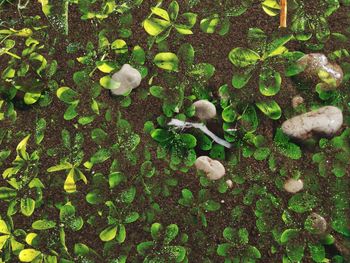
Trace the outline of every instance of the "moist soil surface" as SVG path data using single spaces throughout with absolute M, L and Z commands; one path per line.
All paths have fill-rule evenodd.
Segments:
M 176 222 L 181 232 L 188 234 L 189 262 L 203 262 L 207 256 L 214 262 L 223 262 L 223 258 L 209 252 L 217 248 L 212 245 L 225 242 L 221 232 L 227 226 L 245 228 L 249 231 L 249 244 L 258 247 L 262 255 L 261 262 L 280 262 L 284 251 L 270 236 L 262 237 L 256 227 L 255 203 L 244 205 L 243 195 L 220 194 L 215 188 L 211 189 L 212 199 L 221 203 L 222 207 L 218 212 L 206 213 L 208 226 L 204 227 L 200 224 L 195 224 L 188 221 L 190 210 L 178 204 L 182 189 L 186 188 L 195 193 L 202 189 L 196 169 L 192 168 L 187 172 L 170 171 L 179 183 L 171 189 L 172 194 L 166 197 L 160 194 L 153 198 L 153 203 L 158 203 L 162 212 L 157 214 L 155 222 L 161 222 L 164 226 Z M 207 84 L 215 99 L 219 101 L 218 88 L 227 83 L 232 90 L 231 83 L 233 68 L 227 57 L 232 48 L 247 45 L 246 35 L 249 28 L 260 27 L 267 35 L 284 33 L 289 29 L 277 29 L 280 17 L 271 17 L 262 12 L 260 4 L 254 4 L 246 13 L 239 17 L 230 17 L 231 27 L 229 33 L 224 36 L 202 33 L 197 22 L 193 30 L 195 34 L 184 37 L 174 33 L 168 39 L 169 50 L 176 51 L 183 42 L 191 43 L 195 50 L 195 63 L 206 62 L 215 66 L 215 74 Z M 80 182 L 77 187 L 78 191 L 72 196 L 67 197 L 62 188 L 62 181 L 57 185 L 58 176 L 45 172 L 49 167 L 59 163 L 61 155 L 49 156 L 43 153 L 40 159 L 40 174 L 45 186 L 43 199 L 45 203 L 36 209 L 30 220 L 18 213 L 12 217 L 16 228 L 30 232 L 32 221 L 43 218 L 54 219 L 59 217 L 59 211 L 54 205 L 58 203 L 73 202 L 80 216 L 86 221 L 93 212 L 100 211 L 105 217 L 97 218 L 94 224 L 85 223 L 80 232 L 66 231 L 66 244 L 69 251 L 73 251 L 74 244 L 83 243 L 96 251 L 99 255 L 103 255 L 104 243 L 100 241 L 98 234 L 107 226 L 106 215 L 107 211 L 104 204 L 93 206 L 86 202 L 85 198 L 91 187 Z M 149 120 L 154 121 L 162 114 L 162 101 L 149 95 L 144 100 L 144 95 L 149 87 L 146 78 L 131 95 L 132 102 L 129 107 L 122 107 L 120 98 L 112 97 L 107 90 L 103 90 L 97 99 L 105 104 L 115 118 L 118 111 L 131 125 L 134 132 L 140 135 L 141 142 L 136 151 L 136 155 L 140 157 L 135 165 L 130 164 L 121 153 L 112 157 L 119 163 L 119 170 L 129 178 L 125 187 L 133 185 L 137 187 L 137 193 L 144 192 L 144 186 L 138 178 L 143 160 L 142 156 L 146 148 L 150 151 L 154 165 L 159 174 L 151 179 L 157 184 L 157 176 L 163 176 L 161 171 L 168 168 L 168 162 L 157 159 L 157 144 L 144 130 L 144 123 Z M 78 131 L 83 133 L 84 137 L 83 151 L 86 158 L 95 154 L 97 145 L 91 138 L 91 132 L 94 128 L 103 127 L 111 141 L 117 136 L 115 122 L 105 122 L 103 113 L 90 124 L 76 128 L 74 122 L 64 120 L 63 115 L 67 107 L 54 95 L 52 102 L 47 108 L 36 105 L 17 108 L 17 121 L 13 124 L 7 120 L 0 123 L 0 127 L 11 130 L 13 135 L 34 133 L 37 119 L 44 118 L 48 121 L 44 140 L 40 146 L 44 151 L 61 146 L 61 129 L 66 129 L 73 135 Z M 58 60 L 58 71 L 55 78 L 61 86 L 75 87 L 72 77 L 73 72 L 81 70 L 83 66 L 76 62 L 73 67 L 67 67 L 67 62 L 84 54 L 83 48 L 73 55 L 66 52 L 68 43 L 79 43 L 84 48 L 89 41 L 97 46 L 99 30 L 106 29 L 117 31 L 118 15 L 113 15 L 101 22 L 80 20 L 81 15 L 75 4 L 69 7 L 69 36 L 63 37 L 52 27 L 47 30 L 48 34 L 45 45 L 53 48 L 52 53 L 45 56 L 52 60 Z M 240 158 L 238 165 L 228 171 L 233 175 L 242 173 L 252 176 L 260 174 L 260 184 L 283 202 L 281 206 L 287 208 L 290 195 L 276 188 L 274 177 L 280 176 L 276 173 L 271 172 L 267 162 L 260 162 L 250 158 Z M 133 9 L 132 35 L 127 41 L 129 47 L 139 45 L 146 50 L 148 36 L 142 26 L 142 21 L 148 16 L 153 5 L 152 1 L 144 1 L 140 8 Z M 126 226 L 127 243 L 130 247 L 128 262 L 142 262 L 136 251 L 136 244 L 151 239 L 150 234 L 145 231 L 146 219 L 142 218 L 135 223 Z M 274 98 L 283 109 L 291 110 L 291 97 L 301 93 L 307 103 L 317 100 L 317 93 L 298 90 L 296 83 L 291 78 L 283 77 L 283 86 L 281 92 Z M 19 13 L 15 6 L 9 5 L 0 13 L 2 21 L 16 20 L 16 28 L 21 28 L 26 17 L 40 15 L 44 20 L 40 5 L 31 0 L 28 6 Z M 256 72 L 245 88 L 234 93 L 240 100 L 253 103 L 265 99 L 257 90 L 258 74 Z M 276 131 L 286 117 L 274 122 L 259 112 L 260 124 L 256 133 L 263 135 L 271 146 Z M 302 146 L 304 157 L 296 163 L 285 159 L 276 161 L 282 163 L 292 172 L 295 166 L 305 171 L 313 171 L 318 168 L 312 162 L 313 149 Z M 345 33 L 347 15 L 350 9 L 343 7 L 329 18 L 331 32 Z M 185 4 L 181 5 L 181 12 L 190 11 L 204 16 L 218 10 L 217 1 L 202 1 L 190 10 Z M 323 210 L 331 206 L 330 179 L 324 178 L 320 181 L 322 192 L 318 197 L 323 205 Z M 15 157 L 15 139 L 2 142 L 1 149 L 13 149 L 10 156 L 0 169 L 10 166 Z M 331 38 L 322 50 L 324 54 L 349 46 Z M 133 205 L 140 214 L 149 207 L 150 201 L 142 197 L 136 199 Z M 234 184 L 235 191 L 245 193 L 257 182 L 247 180 L 244 184 Z M 93 171 L 109 175 L 110 161 L 94 166 Z M 295 51 L 310 52 L 304 44 L 295 41 L 288 44 L 288 48 Z M 243 207 L 242 220 L 235 222 L 231 217 L 232 209 L 238 206 Z M 167 88 L 174 84 L 168 81 L 165 74 L 156 77 L 156 84 Z M 78 110 L 81 115 L 90 112 L 90 103 L 82 98 Z M 222 137 L 222 123 L 215 120 L 207 125 Z M 307 214 L 294 214 L 294 219 L 302 228 Z M 149 76 L 158 71 L 155 65 L 148 59 L 145 66 L 149 69 Z M 116 243 L 109 256 L 118 256 L 123 248 Z M 281 210 L 271 213 L 271 221 L 280 220 Z M 96 83 L 104 75 L 96 71 L 91 77 Z M 6 66 L 8 61 L 1 56 L 0 63 L 1 72 Z M 7 205 L 2 202 L 0 210 L 2 216 L 6 213 Z M 329 256 L 340 252 L 333 247 L 329 247 Z M 307 4 L 308 12 L 315 12 L 316 6 Z M 59 234 L 52 232 L 47 238 L 54 239 Z M 308 254 L 302 262 L 313 262 Z M 235 150 L 227 150 L 226 157 L 231 156 Z M 107 188 L 103 190 L 112 195 L 117 194 Z M 33 144 L 29 144 L 28 152 L 34 150 Z M 110 147 L 109 141 L 100 147 Z M 5 182 L 1 180 L 0 186 L 6 186 Z M 270 251 L 274 244 L 277 251 Z M 164 7 L 171 1 L 164 1 Z M 62 154 L 69 154 L 66 149 Z M 18 262 L 15 257 L 12 262 Z

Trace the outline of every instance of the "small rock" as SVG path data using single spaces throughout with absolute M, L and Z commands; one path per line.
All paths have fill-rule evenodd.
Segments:
M 233 188 L 233 184 L 232 180 L 228 179 L 227 181 L 226 179 L 226 183 L 228 187 L 229 188 L 231 188 L 229 189 Z
M 225 175 L 225 169 L 223 165 L 218 161 L 214 160 L 207 156 L 199 156 L 195 162 L 195 166 L 197 170 L 203 171 L 206 175 L 208 179 L 213 180 L 217 180 L 221 178 Z
M 303 181 L 299 179 L 300 180 L 296 180 L 291 178 L 287 180 L 284 185 L 284 189 L 288 192 L 293 194 L 298 192 L 302 190 L 303 188 Z
M 216 108 L 214 104 L 206 100 L 199 100 L 195 102 L 194 101 L 193 105 L 195 108 L 195 116 L 199 118 L 201 120 L 208 120 L 214 118 L 216 115 Z
M 299 95 L 295 96 L 292 98 L 292 106 L 294 109 L 298 107 L 300 105 L 304 103 L 304 98 Z
M 294 138 L 304 140 L 309 138 L 315 133 L 322 134 L 328 136 L 335 134 L 341 127 L 343 123 L 343 116 L 342 112 L 339 108 L 332 106 L 325 106 L 317 110 L 308 112 L 304 114 L 299 115 L 285 121 L 282 125 L 282 129 L 284 133 Z
M 327 228 L 327 222 L 324 217 L 323 217 L 316 213 L 312 213 L 307 219 L 307 220 L 310 224 L 311 229 L 314 234 L 323 234 L 326 232 Z
M 112 79 L 115 81 L 120 83 L 119 87 L 115 89 L 111 89 L 111 93 L 114 95 L 122 95 L 128 93 L 133 89 L 138 87 L 141 83 L 142 77 L 139 71 L 128 64 L 124 64 L 120 70 L 114 74 L 113 73 Z
M 300 67 L 305 68 L 302 75 L 306 79 L 316 83 L 317 85 L 321 80 L 320 87 L 324 90 L 333 90 L 337 88 L 342 83 L 343 77 L 343 72 L 341 68 L 338 64 L 329 62 L 327 57 L 323 54 L 319 53 L 311 53 L 305 55 L 301 58 L 297 62 Z

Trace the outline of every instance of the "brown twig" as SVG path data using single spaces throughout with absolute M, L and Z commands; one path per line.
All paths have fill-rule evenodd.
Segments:
M 280 16 L 280 27 L 282 28 L 286 28 L 287 26 L 287 0 L 280 0 L 281 13 Z

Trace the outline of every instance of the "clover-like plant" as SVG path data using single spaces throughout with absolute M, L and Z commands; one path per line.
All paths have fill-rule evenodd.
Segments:
M 61 134 L 62 134 L 62 139 L 63 145 L 69 153 L 63 158 L 61 160 L 60 164 L 53 166 L 49 167 L 47 170 L 49 173 L 54 172 L 66 171 L 66 178 L 64 184 L 64 190 L 68 193 L 74 193 L 76 190 L 76 181 L 82 180 L 87 185 L 87 179 L 81 170 L 80 166 L 82 162 L 84 157 L 84 153 L 82 149 L 83 141 L 84 143 L 84 138 L 82 133 L 77 133 L 75 136 L 75 141 L 73 146 L 71 143 L 71 137 L 69 132 L 64 129 Z
M 1 254 L 0 255 L 0 259 L 4 262 L 6 262 L 10 260 L 12 255 L 16 255 L 24 248 L 24 244 L 21 243 L 16 240 L 21 237 L 25 237 L 25 231 L 21 229 L 14 229 L 14 224 L 12 218 L 8 215 L 6 220 L 6 218 L 1 218 L 0 216 L 0 250 Z
M 349 142 L 350 134 L 350 129 L 345 129 L 342 134 L 331 139 L 322 138 L 319 143 L 319 145 L 322 151 L 313 155 L 313 162 L 317 164 L 319 172 L 321 176 L 325 176 L 331 172 L 333 174 L 338 177 L 342 177 L 346 175 L 346 171 L 349 169 L 350 161 L 350 146 Z
M 215 10 L 210 11 L 211 15 L 205 18 L 200 21 L 200 27 L 202 31 L 209 34 L 216 33 L 220 35 L 225 35 L 229 32 L 230 26 L 230 17 L 237 17 L 243 14 L 256 2 L 261 2 L 261 6 L 266 14 L 270 16 L 276 16 L 279 12 L 280 6 L 277 0 L 261 0 L 257 1 L 251 0 L 245 0 L 235 1 L 225 0 L 220 2 L 219 11 L 215 6 Z
M 126 12 L 135 7 L 139 6 L 144 0 L 137 0 L 133 1 L 125 0 L 120 1 L 110 0 L 104 0 L 100 3 L 100 8 L 96 10 L 96 6 L 93 5 L 97 2 L 95 0 L 91 1 L 92 0 L 79 0 L 78 5 L 79 9 L 82 15 L 81 19 L 84 20 L 92 19 L 96 19 L 100 21 L 106 19 L 111 15 L 117 13 L 122 14 Z
M 42 92 L 47 88 L 44 84 L 44 80 L 49 80 L 55 74 L 57 67 L 57 62 L 55 61 L 48 65 L 47 59 L 40 53 L 44 46 L 40 41 L 32 36 L 33 32 L 30 28 L 24 28 L 20 30 L 17 30 L 11 29 L 6 29 L 0 30 L 0 45 L 4 45 L 4 47 L 0 46 L 0 56 L 5 54 L 10 55 L 10 59 L 7 64 L 7 66 L 3 71 L 1 77 L 5 82 L 3 84 L 4 88 L 0 89 L 2 95 L 12 100 L 18 94 L 24 93 L 23 98 L 19 97 L 25 104 L 30 105 L 36 103 L 42 96 Z M 25 39 L 21 54 L 15 54 L 10 52 L 11 49 L 17 47 L 15 38 L 21 37 Z M 28 82 L 28 76 L 31 76 L 31 82 Z M 12 84 L 16 82 L 16 86 Z
M 273 60 L 280 57 L 289 50 L 284 46 L 292 39 L 292 35 L 286 35 L 281 37 L 277 37 L 269 43 L 267 43 L 267 37 L 261 29 L 257 28 L 250 28 L 248 34 L 248 38 L 251 44 L 254 48 L 254 50 L 242 47 L 237 47 L 231 50 L 229 54 L 229 58 L 234 67 L 234 74 L 232 80 L 232 85 L 238 89 L 243 88 L 251 78 L 254 71 L 260 69 L 259 80 L 259 91 L 265 96 L 274 96 L 280 91 L 281 81 L 281 74 L 273 68 Z
M 30 155 L 27 151 L 27 146 L 30 135 L 28 135 L 17 145 L 16 149 L 17 155 L 14 161 L 12 162 L 13 166 L 4 170 L 2 176 L 11 187 L 0 187 L 0 200 L 9 201 L 8 214 L 16 214 L 19 204 L 21 213 L 26 216 L 32 215 L 36 207 L 40 206 L 42 199 L 42 189 L 45 187 L 38 177 L 39 169 L 38 170 L 39 162 L 39 155 L 38 151 L 34 151 Z
M 258 262 L 261 257 L 261 253 L 255 246 L 249 245 L 249 231 L 245 228 L 235 229 L 230 227 L 226 227 L 223 232 L 223 236 L 226 242 L 218 245 L 217 250 L 217 254 L 220 256 L 225 257 L 225 262 L 232 262 L 236 263 L 241 262 Z
M 162 128 L 158 128 L 151 131 L 151 137 L 159 143 L 158 158 L 162 159 L 166 157 L 169 152 L 170 156 L 170 165 L 171 169 L 175 170 L 179 169 L 183 171 L 187 171 L 189 167 L 193 165 L 196 158 L 196 154 L 194 148 L 197 144 L 197 140 L 192 134 L 186 133 L 180 133 L 172 129 Z
M 291 30 L 294 32 L 296 39 L 303 41 L 307 41 L 314 35 L 319 42 L 325 42 L 329 37 L 331 33 L 328 23 L 327 18 L 331 15 L 338 9 L 340 5 L 338 0 L 319 0 L 312 2 L 312 6 L 317 6 L 318 8 L 313 7 L 309 8 L 309 2 L 300 0 L 292 0 L 290 4 L 290 8 L 293 12 L 291 26 Z
M 101 231 L 99 235 L 100 239 L 105 242 L 115 240 L 119 243 L 124 243 L 127 234 L 125 225 L 133 223 L 139 219 L 139 213 L 133 210 L 130 206 L 134 201 L 136 193 L 136 188 L 132 186 L 132 187 L 121 192 L 119 194 L 114 200 L 110 200 L 105 203 L 109 210 L 108 221 L 108 226 Z M 109 180 L 110 184 L 116 184 L 118 174 L 115 173 L 110 176 Z
M 190 224 L 194 223 L 198 224 L 200 221 L 204 228 L 208 226 L 206 215 L 207 212 L 213 212 L 217 211 L 221 208 L 221 204 L 211 199 L 210 193 L 208 189 L 201 189 L 198 193 L 197 198 L 195 198 L 192 192 L 189 189 L 185 188 L 181 190 L 181 196 L 177 203 L 185 207 L 190 208 L 190 212 L 192 216 Z
M 334 237 L 331 235 L 318 236 L 314 234 L 311 226 L 309 222 L 310 218 L 309 216 L 305 222 L 305 229 L 290 228 L 283 231 L 280 237 L 280 242 L 285 248 L 285 254 L 283 257 L 283 262 L 301 262 L 305 256 L 305 250 L 307 250 L 314 263 L 315 262 L 326 262 L 330 260 L 326 258 L 326 252 L 325 245 L 330 245 L 334 243 Z M 316 236 L 313 240 L 307 237 L 308 236 L 308 232 Z
M 185 243 L 187 240 L 187 235 L 182 235 L 181 240 L 178 241 L 179 229 L 176 224 L 170 224 L 164 229 L 163 225 L 159 223 L 153 223 L 150 230 L 151 234 L 153 240 L 147 241 L 142 242 L 137 245 L 137 251 L 143 258 L 143 263 L 150 262 L 174 262 L 178 263 L 183 262 L 187 262 L 187 249 L 180 243 Z M 173 245 L 177 241 L 182 245 Z
M 167 10 L 160 7 L 161 2 L 156 6 L 151 8 L 152 13 L 150 15 L 143 23 L 144 28 L 148 34 L 155 38 L 156 44 L 164 40 L 169 36 L 171 31 L 173 28 L 179 33 L 184 35 L 193 34 L 193 31 L 191 30 L 195 24 L 197 20 L 197 15 L 193 13 L 189 12 L 179 15 L 179 11 L 180 7 L 177 1 L 172 1 L 169 5 Z

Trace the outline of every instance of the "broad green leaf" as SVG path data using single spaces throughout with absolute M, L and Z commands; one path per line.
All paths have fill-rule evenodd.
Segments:
M 270 16 L 275 16 L 279 13 L 280 7 L 277 1 L 278 0 L 265 0 L 262 4 L 262 5 L 264 12 Z
M 31 105 L 37 102 L 39 99 L 41 95 L 41 93 L 34 93 L 26 92 L 24 97 L 24 101 L 27 105 Z
M 259 59 L 260 59 L 260 55 L 254 51 L 250 49 L 238 47 L 230 51 L 229 56 L 231 63 L 237 67 L 242 68 L 252 65 L 256 64 Z
M 76 98 L 78 95 L 78 93 L 70 88 L 68 87 L 61 87 L 57 90 L 56 94 L 58 98 L 62 101 L 67 103 L 71 103 L 76 100 Z
M 2 234 L 9 235 L 10 233 L 9 229 L 5 221 L 0 219 L 0 233 Z
M 256 105 L 263 113 L 271 119 L 273 120 L 277 120 L 281 117 L 282 113 L 282 111 L 280 107 L 277 103 L 276 101 L 272 100 L 273 101 L 261 102 L 257 102 Z
M 172 134 L 168 131 L 163 129 L 156 129 L 151 133 L 151 137 L 158 142 L 161 142 L 159 143 L 165 142 L 171 139 L 172 138 Z
M 143 22 L 143 26 L 145 30 L 149 35 L 153 36 L 157 36 L 171 26 L 171 23 L 168 21 L 151 17 L 152 18 L 147 19 Z
M 17 191 L 14 189 L 6 187 L 0 187 L 0 200 L 10 200 L 17 196 Z
M 161 232 L 163 228 L 161 224 L 159 223 L 153 223 L 151 227 L 151 234 L 153 239 L 156 240 L 160 238 Z
M 222 113 L 222 119 L 226 122 L 230 123 L 234 122 L 237 118 L 237 114 L 235 110 L 231 104 L 230 106 L 229 106 L 225 108 L 224 109 Z
M 28 217 L 32 215 L 34 211 L 35 207 L 35 201 L 31 198 L 21 198 L 20 205 L 20 207 L 22 214 Z
M 111 225 L 102 231 L 99 235 L 100 239 L 105 242 L 113 240 L 116 236 L 117 235 L 118 225 Z
M 173 53 L 169 52 L 164 52 L 162 53 L 158 53 L 155 57 L 153 61 L 159 68 L 164 69 L 170 71 L 178 71 L 178 67 L 179 61 L 177 55 Z
M 315 207 L 317 206 L 318 202 L 318 198 L 308 193 L 297 193 L 290 198 L 288 204 L 289 209 L 295 212 L 300 213 L 304 213 L 310 211 Z
M 265 96 L 273 96 L 277 94 L 280 90 L 282 79 L 279 72 L 271 70 L 266 70 L 261 73 L 259 77 L 259 89 L 261 93 Z
M 38 220 L 34 222 L 33 221 L 32 227 L 33 229 L 38 230 L 45 230 L 53 228 L 56 226 L 56 223 L 53 221 L 48 220 L 44 219 L 40 220 Z

